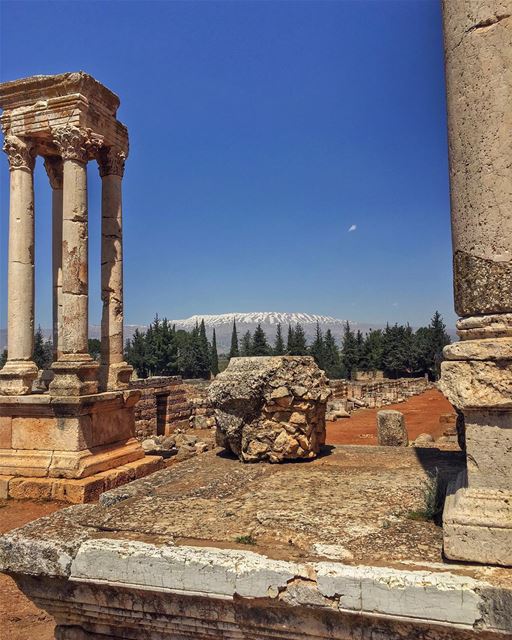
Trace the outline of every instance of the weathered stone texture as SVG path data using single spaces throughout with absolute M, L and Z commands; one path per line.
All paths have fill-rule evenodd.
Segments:
M 215 409 L 218 444 L 235 453 L 240 459 L 246 462 L 265 460 L 272 462 L 281 462 L 285 460 L 316 457 L 325 441 L 325 418 L 326 402 L 330 394 L 325 374 L 317 366 L 312 357 L 278 356 L 271 357 L 233 358 L 225 372 L 220 374 L 210 386 L 209 397 Z
M 378 444 L 382 446 L 408 446 L 408 435 L 405 423 L 405 418 L 401 412 L 392 410 L 384 410 L 377 413 L 377 432 Z
M 189 427 L 190 406 L 188 401 L 184 384 L 180 376 L 172 376 L 166 377 L 162 376 L 130 381 L 130 389 L 136 389 L 140 391 L 140 398 L 135 407 L 135 421 L 136 437 L 141 440 L 151 436 L 172 434 L 176 428 Z

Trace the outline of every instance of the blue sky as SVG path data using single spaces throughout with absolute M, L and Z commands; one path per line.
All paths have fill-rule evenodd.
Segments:
M 125 282 L 125 322 L 148 323 L 156 312 L 174 319 L 200 313 L 267 310 L 318 313 L 370 323 L 407 321 L 416 326 L 427 322 L 436 307 L 453 326 L 448 178 L 441 18 L 438 0 L 231 1 L 175 2 L 137 1 L 37 2 L 3 0 L 0 4 L 0 80 L 84 69 L 121 96 L 120 118 L 129 128 L 131 147 L 124 182 Z M 36 171 L 36 322 L 51 326 L 50 191 L 40 158 Z M 90 264 L 90 322 L 100 322 L 99 254 L 100 182 L 95 164 L 89 166 Z M 5 326 L 8 193 L 8 166 L 5 158 L 0 163 L 0 326 Z

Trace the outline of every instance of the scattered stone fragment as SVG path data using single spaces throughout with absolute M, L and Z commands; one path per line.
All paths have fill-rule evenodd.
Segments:
M 401 412 L 394 410 L 382 410 L 377 413 L 377 430 L 378 444 L 382 446 L 408 446 L 408 435 L 405 423 L 405 418 Z

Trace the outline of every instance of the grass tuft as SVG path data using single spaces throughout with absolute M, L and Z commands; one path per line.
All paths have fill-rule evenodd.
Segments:
M 237 536 L 235 539 L 236 542 L 242 544 L 251 545 L 255 545 L 256 543 L 256 539 L 250 534 L 246 535 Z
M 406 516 L 408 520 L 423 521 L 434 521 L 437 525 L 441 523 L 443 509 L 446 492 L 446 484 L 440 476 L 439 471 L 436 466 L 435 471 L 427 473 L 427 477 L 422 484 L 422 492 L 423 506 L 418 509 L 409 511 Z

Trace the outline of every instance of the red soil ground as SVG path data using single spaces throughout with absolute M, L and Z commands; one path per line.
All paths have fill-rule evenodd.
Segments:
M 54 623 L 52 618 L 36 607 L 20 592 L 12 579 L 4 574 L 0 574 L 0 639 L 5 640 L 53 640 Z M 51 513 L 68 505 L 60 503 L 24 501 L 0 501 L 0 534 L 23 525 L 31 521 Z
M 453 407 L 438 390 L 431 389 L 418 396 L 411 397 L 405 402 L 384 407 L 386 409 L 396 409 L 404 414 L 410 441 L 422 433 L 430 433 L 435 439 L 442 436 L 448 425 L 439 423 L 441 414 L 455 413 Z M 361 444 L 377 445 L 376 420 L 376 414 L 381 409 L 361 409 L 354 412 L 350 417 L 327 423 L 327 444 Z
M 13 580 L 7 576 L 0 573 L 0 640 L 53 640 L 54 624 L 52 618 L 34 606 L 17 588 Z M 430 390 L 403 403 L 387 407 L 401 411 L 405 416 L 410 440 L 414 439 L 421 433 L 429 433 L 435 438 L 441 436 L 447 425 L 439 422 L 440 414 L 453 413 L 453 409 L 441 393 L 435 390 Z M 376 410 L 358 410 L 349 418 L 328 423 L 327 428 L 327 444 L 376 444 Z M 0 534 L 53 512 L 68 505 L 60 503 L 23 501 L 0 501 Z

